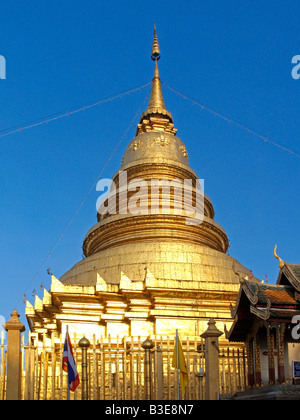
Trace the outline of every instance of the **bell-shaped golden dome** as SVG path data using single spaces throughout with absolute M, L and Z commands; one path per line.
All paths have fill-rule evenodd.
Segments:
M 162 92 L 157 63 L 160 55 L 156 33 L 155 29 L 153 43 L 152 58 L 155 62 L 154 74 L 150 100 L 146 111 L 142 114 L 137 129 L 136 137 L 129 143 L 123 156 L 120 170 L 113 176 L 113 184 L 110 193 L 98 208 L 98 223 L 87 233 L 83 246 L 86 257 L 108 248 L 146 241 L 176 241 L 180 243 L 200 244 L 225 253 L 229 247 L 227 235 L 223 228 L 214 221 L 214 210 L 210 199 L 202 193 L 202 203 L 198 202 L 196 198 L 199 190 L 198 176 L 189 166 L 188 154 L 184 143 L 177 137 L 171 114 L 166 110 Z M 182 182 L 190 181 L 191 189 L 190 195 L 191 201 L 189 208 L 195 209 L 197 223 L 187 223 L 187 212 L 184 208 L 185 200 L 185 193 L 176 195 L 174 189 L 171 195 L 173 201 L 166 210 L 166 199 L 162 193 L 163 183 L 169 183 L 170 188 L 174 188 L 174 181 Z M 141 179 L 144 183 L 145 188 L 139 192 L 139 198 L 140 208 L 133 213 L 130 209 L 130 203 L 134 192 L 129 186 Z M 158 211 L 154 214 L 149 207 L 153 200 L 154 181 L 161 181 Z M 197 219 L 201 212 L 201 222 Z M 126 188 L 126 196 L 122 193 Z M 126 174 L 125 181 L 122 174 Z

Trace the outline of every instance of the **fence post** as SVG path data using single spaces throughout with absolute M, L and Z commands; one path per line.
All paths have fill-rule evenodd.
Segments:
M 145 399 L 147 400 L 151 400 L 152 392 L 152 377 L 151 360 L 151 356 L 150 352 L 152 348 L 153 350 L 154 344 L 151 340 L 147 339 L 143 342 L 142 347 L 145 351 L 144 366 L 144 371 L 145 395 Z
M 19 400 L 21 393 L 21 370 L 20 372 L 21 364 L 21 343 L 20 345 L 21 332 L 25 331 L 25 326 L 19 320 L 20 315 L 15 308 L 11 314 L 11 319 L 3 325 L 5 329 L 8 333 L 7 338 L 7 379 L 6 400 Z
M 208 323 L 208 327 L 206 331 L 200 336 L 205 339 L 205 400 L 218 400 L 219 384 L 219 351 L 218 342 L 219 338 L 223 333 L 216 328 L 216 323 L 212 317 Z
M 81 376 L 82 388 L 82 400 L 88 400 L 88 384 L 87 363 L 87 350 L 90 345 L 90 344 L 89 340 L 84 337 L 78 342 L 78 344 L 82 350 L 82 372 Z
M 157 345 L 156 351 L 157 365 L 157 370 L 156 374 L 157 378 L 157 396 L 158 400 L 163 400 L 163 393 L 164 395 L 163 389 L 164 391 L 163 384 L 163 357 L 162 350 L 161 346 Z
M 34 355 L 34 348 L 31 335 L 29 332 L 28 345 L 25 351 L 25 386 L 24 399 L 27 400 L 33 400 L 34 398 L 34 370 L 35 372 L 34 363 L 35 360 Z

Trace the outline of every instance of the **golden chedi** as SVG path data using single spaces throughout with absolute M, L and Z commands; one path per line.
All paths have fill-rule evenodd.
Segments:
M 214 209 L 211 200 L 200 191 L 198 176 L 189 166 L 188 153 L 184 143 L 177 137 L 171 113 L 166 108 L 162 93 L 158 67 L 160 52 L 155 29 L 151 56 L 155 63 L 153 82 L 148 107 L 141 115 L 135 137 L 126 148 L 120 168 L 113 177 L 110 193 L 101 203 L 98 210 L 98 223 L 89 230 L 83 242 L 83 251 L 86 257 L 67 272 L 58 280 L 53 275 L 50 292 L 45 290 L 43 299 L 37 297 L 34 306 L 27 302 L 26 313 L 32 331 L 40 333 L 53 331 L 62 332 L 67 323 L 71 332 L 102 335 L 123 336 L 174 335 L 177 328 L 182 335 L 198 336 L 206 330 L 208 320 L 214 317 L 218 329 L 223 331 L 225 324 L 229 331 L 232 322 L 229 304 L 235 303 L 239 287 L 239 275 L 253 281 L 258 281 L 247 268 L 226 253 L 229 245 L 226 232 L 214 219 Z M 164 193 L 164 185 L 168 186 L 170 203 Z M 185 187 L 183 192 L 179 187 L 180 182 Z M 191 210 L 195 210 L 196 216 L 191 216 Z

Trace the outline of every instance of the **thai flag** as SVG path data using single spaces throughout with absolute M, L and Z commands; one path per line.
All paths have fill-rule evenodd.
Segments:
M 74 392 L 75 390 L 78 386 L 80 382 L 73 354 L 72 346 L 70 338 L 67 329 L 65 340 L 63 352 L 63 370 L 68 373 L 68 377 L 69 389 Z

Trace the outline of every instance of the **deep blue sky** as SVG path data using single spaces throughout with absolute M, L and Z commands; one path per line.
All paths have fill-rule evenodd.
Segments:
M 1 3 L 0 24 L 0 54 L 7 59 L 7 80 L 0 80 L 0 130 L 20 125 L 47 115 L 81 106 L 149 82 L 152 78 L 153 66 L 150 56 L 154 24 L 156 22 L 162 57 L 159 66 L 162 81 L 212 108 L 273 139 L 282 145 L 300 152 L 299 138 L 300 81 L 291 77 L 292 57 L 300 52 L 299 20 L 300 6 L 296 1 L 187 1 L 114 1 L 72 0 L 44 2 L 38 1 L 13 1 Z M 1 250 L 0 259 L 1 277 L 0 314 L 7 319 L 16 304 L 24 323 L 23 293 L 33 303 L 33 287 L 42 298 L 41 283 L 47 288 L 51 285 L 46 270 L 49 266 L 58 278 L 81 259 L 83 238 L 90 227 L 96 223 L 96 201 L 99 195 L 94 188 L 77 216 L 34 282 L 34 276 L 141 105 L 150 87 L 123 98 L 51 123 L 0 138 Z M 205 182 L 205 192 L 212 199 L 216 214 L 215 218 L 226 230 L 231 243 L 230 253 L 262 280 L 267 274 L 270 282 L 276 282 L 279 267 L 273 256 L 274 243 L 278 243 L 278 254 L 289 263 L 300 263 L 299 247 L 300 207 L 299 183 L 300 159 L 212 115 L 164 88 L 165 105 L 173 115 L 179 136 L 186 144 L 191 166 Z M 135 123 L 101 176 L 109 178 L 118 170 L 125 147 L 135 134 Z

